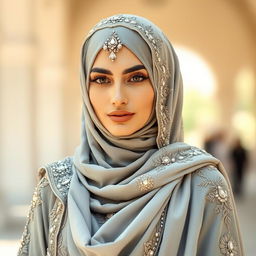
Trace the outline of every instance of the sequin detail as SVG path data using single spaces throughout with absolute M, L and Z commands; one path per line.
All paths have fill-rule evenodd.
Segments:
M 165 167 L 166 166 L 176 163 L 186 163 L 184 162 L 195 160 L 193 159 L 199 155 L 206 154 L 208 154 L 205 150 L 199 149 L 195 147 L 191 147 L 188 149 L 186 149 L 182 151 L 179 151 L 172 153 L 169 152 L 164 148 L 161 149 L 161 153 L 159 157 L 155 160 L 154 161 L 154 165 L 156 168 L 161 169 Z
M 49 183 L 46 177 L 43 177 L 38 184 L 35 189 L 30 206 L 28 215 L 27 216 L 27 220 L 25 225 L 24 232 L 23 232 L 20 244 L 20 249 L 19 247 L 18 255 L 21 255 L 22 253 L 27 254 L 29 253 L 28 248 L 28 247 L 30 240 L 29 224 L 33 221 L 35 208 L 42 204 L 43 202 L 41 198 L 41 189 L 49 185 Z
M 220 238 L 220 250 L 222 254 L 222 255 L 229 256 L 234 256 L 238 255 L 238 247 L 235 240 L 233 238 L 229 232 L 225 234 Z
M 62 196 L 62 197 L 66 198 L 69 188 L 71 180 L 72 174 L 72 158 L 68 157 L 63 160 L 52 163 L 48 165 L 47 164 L 47 169 L 51 170 L 49 171 L 50 175 L 52 175 L 54 182 L 55 185 L 57 189 Z
M 144 174 L 142 175 L 138 178 L 137 183 L 139 190 L 145 192 L 153 189 L 154 187 L 154 181 L 152 177 L 148 174 Z
M 57 253 L 55 252 L 57 245 L 56 247 L 57 241 L 57 236 L 60 228 L 63 212 L 64 214 L 64 206 L 62 202 L 58 199 L 57 199 L 53 208 L 50 213 L 49 218 L 50 222 L 49 233 L 49 244 L 48 251 L 49 255 L 54 255 Z
M 167 129 L 170 118 L 170 114 L 167 105 L 167 101 L 170 90 L 167 81 L 170 75 L 165 59 L 159 56 L 164 55 L 162 52 L 162 40 L 156 35 L 154 31 L 150 25 L 146 25 L 138 21 L 136 17 L 127 15 L 116 15 L 102 20 L 93 27 L 93 29 L 89 31 L 87 37 L 91 36 L 95 31 L 107 25 L 124 24 L 122 25 L 131 24 L 132 28 L 141 34 L 145 39 L 148 43 L 152 50 L 153 55 L 155 62 L 156 67 L 160 72 L 160 84 L 158 87 L 160 97 L 157 101 L 157 107 L 159 111 L 157 111 L 157 115 L 161 115 L 158 117 L 159 123 L 159 132 L 157 140 L 158 140 L 159 147 L 163 147 L 169 144 L 170 140 L 170 133 L 169 129 Z
M 144 252 L 143 256 L 152 256 L 156 255 L 157 252 L 160 245 L 160 243 L 162 236 L 165 219 L 166 213 L 166 209 L 162 212 L 160 220 L 158 223 L 154 233 L 151 238 L 150 240 L 145 243 L 144 244 Z

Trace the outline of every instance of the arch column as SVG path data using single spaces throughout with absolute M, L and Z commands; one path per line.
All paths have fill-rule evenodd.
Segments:
M 1 27 L 0 36 L 0 114 L 0 181 L 1 194 L 0 207 L 0 225 L 4 223 L 11 206 L 27 202 L 28 197 L 31 198 L 33 177 L 32 171 L 34 163 L 34 129 L 33 120 L 34 92 L 33 88 L 34 80 L 34 57 L 35 43 L 33 31 L 33 0 L 17 0 L 15 3 L 15 14 L 18 18 L 13 17 L 13 2 L 6 0 L 1 0 L 0 17 L 0 23 Z
M 36 73 L 36 91 L 37 111 L 35 119 L 36 119 L 36 135 L 38 158 L 38 163 L 39 165 L 62 158 L 64 153 L 64 143 L 63 128 L 66 124 L 63 124 L 63 115 L 65 115 L 63 108 L 64 103 L 63 100 L 63 93 L 65 86 L 67 74 L 66 56 L 67 28 L 67 12 L 69 1 L 55 0 L 56 1 L 36 0 L 36 36 L 38 41 L 37 48 Z

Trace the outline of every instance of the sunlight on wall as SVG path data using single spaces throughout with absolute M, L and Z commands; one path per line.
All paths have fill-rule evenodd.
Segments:
M 19 243 L 21 243 L 17 240 L 0 240 L 0 255 L 12 256 L 17 255 L 17 254 L 19 247 Z
M 209 66 L 203 58 L 196 53 L 184 47 L 179 46 L 175 48 L 179 58 L 182 75 L 184 84 L 184 89 L 186 93 L 193 90 L 205 96 L 210 97 L 215 93 L 216 83 L 215 77 L 212 71 Z
M 253 70 L 248 67 L 244 67 L 246 68 L 241 69 L 237 75 L 235 79 L 236 101 L 236 111 L 233 117 L 232 122 L 235 132 L 242 140 L 245 146 L 249 149 L 255 147 L 256 143 L 256 120 L 253 111 L 255 107 L 255 93 L 256 95 L 254 84 L 255 86 L 255 78 Z
M 214 99 L 216 87 L 216 78 L 208 63 L 199 55 L 191 50 L 181 46 L 176 46 L 175 48 L 180 62 L 180 66 L 183 79 L 184 89 L 184 108 L 183 112 L 185 135 L 185 141 L 194 145 L 202 146 L 205 132 L 209 126 L 218 123 L 218 108 Z

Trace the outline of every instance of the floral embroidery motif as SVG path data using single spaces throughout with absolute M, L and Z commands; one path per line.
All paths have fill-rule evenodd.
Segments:
M 151 239 L 148 242 L 144 243 L 144 252 L 143 256 L 152 256 L 156 255 L 157 252 L 160 244 L 160 242 L 162 235 L 165 218 L 166 212 L 166 210 L 164 210 L 161 215 L 160 221 L 158 222 L 155 233 L 153 234 Z
M 231 212 L 233 209 L 232 204 L 230 200 L 230 194 L 228 189 L 221 178 L 219 178 L 216 180 L 212 180 L 203 175 L 202 169 L 198 169 L 197 174 L 202 178 L 202 182 L 198 186 L 205 187 L 210 186 L 210 189 L 206 197 L 208 201 L 216 204 L 215 210 L 217 214 L 222 214 L 222 216 L 228 232 L 223 234 L 219 242 L 219 247 L 222 255 L 229 256 L 234 256 L 238 255 L 238 246 L 236 242 L 232 236 L 230 232 L 231 224 Z M 208 165 L 207 169 L 212 171 L 217 169 L 216 168 Z
M 30 206 L 28 215 L 27 216 L 27 220 L 25 226 L 24 231 L 22 235 L 20 246 L 18 254 L 19 255 L 22 253 L 28 253 L 28 247 L 30 240 L 30 235 L 28 227 L 31 221 L 33 221 L 34 217 L 34 211 L 36 207 L 42 204 L 41 193 L 41 189 L 49 185 L 49 183 L 46 177 L 43 177 L 38 184 L 35 189 Z
M 184 163 L 188 161 L 192 161 L 196 155 L 197 156 L 203 154 L 207 154 L 207 152 L 203 150 L 199 149 L 195 147 L 189 147 L 191 148 L 181 151 L 179 151 L 172 153 L 167 152 L 166 149 L 163 148 L 163 153 L 159 158 L 155 160 L 154 165 L 156 168 L 160 168 L 160 169 L 165 166 L 170 165 L 174 163 Z
M 47 166 L 47 168 L 51 169 L 51 172 L 55 183 L 58 190 L 63 197 L 66 197 L 70 185 L 72 174 L 72 160 L 69 156 L 68 158 L 63 159 L 65 160 L 55 162 Z
M 235 241 L 232 237 L 230 233 L 225 233 L 220 239 L 220 250 L 222 254 L 222 255 L 229 256 L 234 256 L 238 255 L 238 249 L 237 245 Z
M 57 235 L 61 224 L 62 216 L 64 211 L 64 207 L 62 202 L 58 199 L 57 199 L 55 204 L 51 212 L 50 213 L 49 219 L 50 219 L 49 238 L 49 244 L 48 253 L 51 255 L 55 255 L 56 246 L 57 240 Z
M 154 188 L 154 181 L 152 177 L 148 174 L 144 174 L 142 175 L 138 178 L 137 183 L 138 186 L 141 191 L 148 191 Z
M 114 25 L 118 23 L 126 24 L 130 24 L 135 30 L 142 34 L 142 36 L 146 38 L 149 44 L 152 48 L 152 52 L 153 52 L 156 63 L 157 68 L 160 72 L 161 76 L 160 81 L 161 84 L 158 87 L 160 99 L 157 103 L 158 110 L 156 114 L 160 113 L 160 118 L 158 118 L 159 122 L 159 136 L 158 138 L 160 147 L 168 145 L 170 140 L 170 133 L 168 129 L 166 129 L 168 122 L 169 124 L 170 114 L 167 105 L 167 101 L 170 89 L 166 82 L 170 75 L 170 73 L 167 67 L 165 60 L 160 57 L 162 49 L 162 40 L 156 36 L 151 26 L 138 22 L 137 18 L 133 16 L 125 15 L 114 15 L 114 16 L 104 19 L 95 25 L 93 29 L 89 31 L 87 37 L 91 36 L 96 30 L 104 26 L 108 25 Z
M 224 219 L 224 223 L 228 226 L 231 222 L 230 212 L 234 209 L 233 208 L 231 203 L 230 200 L 229 192 L 225 187 L 221 178 L 218 179 L 214 181 L 209 179 L 206 177 L 199 171 L 198 174 L 203 180 L 199 185 L 199 186 L 204 187 L 210 186 L 210 190 L 207 195 L 206 199 L 213 203 L 217 203 L 215 209 L 217 214 L 221 213 Z
M 61 232 L 60 230 L 58 237 L 58 241 L 57 245 L 58 243 L 57 250 L 57 256 L 68 256 L 67 248 L 66 245 L 63 244 L 63 235 L 64 223 L 61 228 Z

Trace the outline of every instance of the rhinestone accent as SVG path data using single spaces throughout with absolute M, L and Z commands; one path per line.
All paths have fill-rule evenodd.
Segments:
M 140 191 L 148 191 L 153 189 L 154 187 L 154 181 L 152 177 L 148 174 L 143 174 L 142 177 L 141 175 L 137 181 L 138 189 L 139 187 Z
M 163 228 L 165 220 L 166 214 L 166 209 L 164 209 L 164 210 L 161 214 L 161 216 L 156 228 L 155 231 L 151 237 L 151 238 L 148 242 L 144 243 L 144 252 L 143 256 L 152 256 L 156 255 L 157 252 L 159 247 L 161 238 L 162 238 Z
M 163 152 L 159 158 L 154 161 L 155 162 L 154 165 L 156 168 L 161 169 L 165 167 L 174 163 L 184 163 L 188 161 L 191 161 L 195 156 L 203 154 L 207 154 L 207 152 L 203 150 L 199 149 L 195 147 L 191 147 L 187 149 L 182 151 L 178 151 L 173 153 L 169 153 L 165 148 L 162 149 L 162 153 Z
M 107 37 L 107 39 L 103 46 L 103 50 L 106 50 L 110 52 L 110 53 L 109 57 L 111 61 L 114 61 L 117 57 L 115 53 L 116 53 L 122 48 L 122 44 L 116 32 L 114 30 L 112 34 L 108 39 Z
M 227 201 L 228 199 L 228 192 L 221 187 L 222 186 L 218 186 L 216 190 L 216 192 L 215 197 L 222 203 Z
M 57 189 L 61 195 L 65 198 L 67 195 L 71 180 L 72 176 L 72 164 L 73 166 L 72 159 L 69 157 L 68 157 L 63 160 L 52 163 L 46 166 L 51 171 L 53 179 Z
M 238 255 L 238 247 L 236 242 L 232 236 L 231 235 L 229 231 L 228 233 L 226 233 L 220 238 L 220 242 L 219 244 L 220 250 L 222 254 L 222 255 L 229 256 L 234 256 Z
M 171 160 L 170 159 L 168 156 L 164 156 L 163 158 L 162 156 L 162 164 L 166 165 L 170 164 Z

